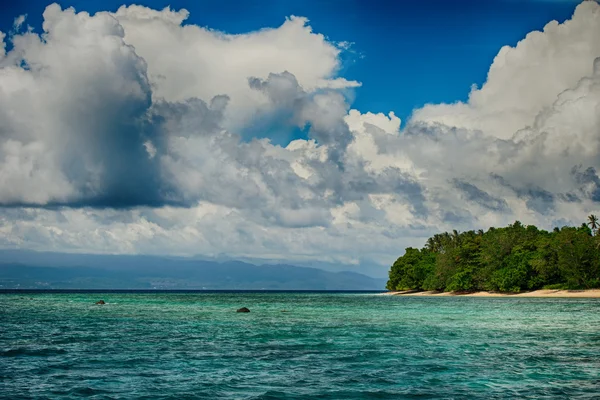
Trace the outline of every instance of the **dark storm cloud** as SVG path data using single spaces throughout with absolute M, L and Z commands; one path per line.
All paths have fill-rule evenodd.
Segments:
M 526 187 L 516 187 L 507 182 L 502 176 L 495 174 L 491 174 L 492 178 L 503 186 L 510 189 L 520 198 L 524 199 L 528 209 L 535 211 L 541 214 L 545 214 L 555 210 L 555 195 L 548 191 L 541 188 L 530 185 Z
M 589 197 L 589 198 L 595 202 L 600 202 L 600 178 L 597 173 L 596 169 L 593 167 L 589 167 L 582 171 L 582 165 L 573 167 L 571 173 L 574 177 L 577 183 L 583 186 L 587 186 L 589 187 L 580 189 L 585 192 Z
M 476 186 L 467 182 L 455 178 L 452 182 L 456 188 L 462 191 L 467 200 L 474 202 L 489 210 L 503 212 L 508 211 L 508 205 L 504 199 L 497 198 L 480 189 Z

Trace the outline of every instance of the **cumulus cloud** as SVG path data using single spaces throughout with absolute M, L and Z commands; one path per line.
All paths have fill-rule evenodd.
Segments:
M 600 13 L 597 2 L 585 1 L 577 7 L 572 18 L 561 25 L 555 21 L 549 22 L 542 31 L 534 31 L 530 33 L 514 47 L 504 46 L 496 56 L 488 72 L 487 80 L 481 89 L 473 88 L 470 93 L 468 103 L 428 105 L 414 112 L 413 120 L 431 123 L 441 123 L 448 126 L 480 130 L 486 134 L 498 138 L 509 139 L 518 131 L 531 125 L 538 114 L 553 104 L 560 93 L 573 87 L 583 76 L 589 76 L 593 60 L 600 55 Z
M 356 84 L 342 79 L 326 80 L 335 74 L 339 50 L 311 31 L 303 18 L 290 18 L 281 28 L 233 37 L 192 26 L 181 26 L 187 11 L 155 10 L 134 6 L 120 8 L 116 14 L 100 13 L 93 16 L 53 4 L 44 11 L 44 33 L 40 36 L 30 32 L 12 36 L 13 50 L 3 58 L 0 79 L 2 111 L 2 145 L 0 179 L 4 187 L 0 200 L 3 205 L 59 205 L 124 206 L 174 204 L 188 205 L 201 199 L 217 200 L 233 206 L 261 202 L 268 189 L 263 179 L 278 182 L 258 165 L 268 143 L 241 144 L 239 136 L 224 129 L 228 124 L 227 111 L 232 109 L 237 113 L 254 112 L 269 102 L 248 83 L 248 78 L 281 68 L 268 60 L 282 60 L 296 75 L 289 73 L 299 93 L 330 86 L 340 88 Z M 239 172 L 248 167 L 239 155 L 253 165 L 248 173 L 257 177 L 257 181 L 245 181 L 247 188 L 239 187 Z M 316 118 L 309 115 L 302 118 L 316 125 L 327 124 L 327 114 Z M 228 182 L 223 162 L 230 166 L 232 181 Z M 244 101 L 245 94 L 254 94 L 259 101 Z M 246 57 L 243 52 L 257 50 L 253 57 Z M 163 51 L 182 51 L 167 57 Z M 273 170 L 284 175 L 285 168 L 278 167 Z M 316 127 L 315 132 L 333 129 Z M 344 102 L 340 94 L 334 100 Z
M 48 7 L 44 13 L 44 34 L 40 36 L 29 32 L 11 37 L 13 48 L 2 60 L 0 66 L 0 183 L 2 187 L 0 203 L 7 205 L 32 204 L 40 205 L 61 204 L 135 204 L 147 198 L 149 203 L 157 201 L 152 171 L 155 167 L 139 145 L 143 139 L 143 120 L 150 105 L 150 84 L 146 76 L 146 64 L 135 52 L 133 48 L 123 42 L 123 30 L 116 20 L 107 15 L 91 16 L 54 6 Z
M 314 33 L 306 18 L 293 16 L 287 19 L 280 27 L 273 29 L 264 29 L 246 34 L 232 35 L 193 25 L 182 25 L 189 15 L 186 10 L 175 11 L 168 8 L 159 11 L 141 6 L 120 7 L 114 16 L 124 28 L 126 42 L 134 46 L 137 53 L 148 62 L 148 75 L 155 85 L 154 95 L 170 101 L 179 101 L 194 97 L 208 101 L 216 95 L 227 94 L 231 100 L 227 112 L 226 128 L 238 128 L 251 120 L 256 109 L 265 105 L 265 99 L 248 86 L 247 80 L 250 76 L 265 80 L 270 74 L 288 71 L 294 75 L 299 85 L 310 92 L 320 88 L 339 89 L 357 87 L 360 83 L 335 76 L 340 66 L 339 56 L 345 46 L 337 46 L 330 42 L 321 34 Z
M 276 258 L 354 263 L 367 260 L 388 264 L 408 245 L 421 245 L 425 237 L 441 230 L 485 228 L 519 220 L 549 228 L 556 224 L 581 223 L 588 213 L 600 210 L 600 40 L 600 4 L 585 1 L 563 25 L 552 21 L 540 32 L 531 32 L 515 47 L 501 48 L 481 89 L 473 88 L 467 103 L 428 105 L 416 111 L 403 127 L 393 111 L 387 114 L 352 110 L 347 91 L 361 84 L 338 77 L 340 54 L 348 45 L 331 43 L 322 35 L 313 32 L 305 18 L 291 16 L 279 27 L 235 36 L 184 23 L 189 14 L 184 10 L 154 10 L 139 6 L 122 7 L 115 13 L 89 14 L 51 4 L 44 13 L 43 33 L 0 33 L 0 205 L 0 246 L 73 251 L 229 255 L 233 257 Z M 248 141 L 241 132 L 258 121 L 267 121 L 272 129 L 303 129 L 309 136 L 279 147 L 265 135 Z M 5 40 L 13 42 L 7 54 Z

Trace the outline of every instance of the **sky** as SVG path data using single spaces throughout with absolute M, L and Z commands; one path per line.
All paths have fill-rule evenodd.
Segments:
M 307 17 L 313 30 L 324 35 L 331 41 L 352 43 L 351 50 L 341 55 L 340 75 L 363 84 L 354 94 L 353 108 L 383 112 L 393 111 L 404 121 L 413 110 L 426 104 L 467 100 L 471 85 L 483 85 L 488 68 L 500 48 L 505 45 L 515 46 L 529 31 L 542 29 L 546 23 L 552 20 L 563 22 L 571 16 L 578 2 L 571 0 L 558 1 L 546 0 L 529 1 L 503 0 L 449 2 L 445 0 L 417 1 L 399 1 L 313 0 L 301 1 L 279 0 L 244 1 L 236 0 L 183 1 L 173 2 L 153 0 L 141 3 L 125 3 L 121 0 L 88 1 L 71 0 L 58 3 L 64 8 L 73 7 L 78 11 L 93 13 L 100 11 L 116 11 L 122 4 L 139 4 L 156 9 L 170 8 L 188 10 L 190 14 L 184 24 L 193 24 L 232 34 L 242 34 L 268 27 L 277 28 L 288 17 L 294 15 Z M 17 15 L 28 15 L 27 22 L 41 33 L 42 13 L 49 0 L 6 2 L 0 17 L 0 31 L 9 32 Z
M 53 4 L 37 1 L 0 2 L 0 217 L 0 247 L 66 252 L 195 255 L 345 264 L 361 272 L 382 275 L 407 246 L 422 246 L 428 235 L 447 230 L 485 229 L 518 221 L 547 228 L 584 222 L 587 214 L 600 211 L 600 100 L 600 5 L 593 1 L 411 1 L 187 1 L 128 3 L 117 1 L 67 1 Z

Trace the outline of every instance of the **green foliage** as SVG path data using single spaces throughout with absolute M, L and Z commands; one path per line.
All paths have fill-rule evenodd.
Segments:
M 407 248 L 405 254 L 396 261 L 392 266 L 389 274 L 390 278 L 387 284 L 388 290 L 408 290 L 417 287 L 421 287 L 426 277 L 433 272 L 435 265 L 435 254 L 425 249 L 421 250 L 411 248 Z
M 599 251 L 591 234 L 590 230 L 586 225 L 579 228 L 573 228 L 567 227 L 562 229 L 558 235 L 557 240 L 557 262 L 559 270 L 561 271 L 565 282 L 570 288 L 586 288 L 597 287 L 600 279 L 599 256 Z
M 561 284 L 555 284 L 547 285 L 543 286 L 543 289 L 552 290 L 565 290 L 569 289 L 569 288 L 567 284 L 559 283 Z
M 518 221 L 504 228 L 490 228 L 487 232 L 481 231 L 456 232 L 437 234 L 428 239 L 423 249 L 408 248 L 403 256 L 399 257 L 390 269 L 387 289 L 392 290 L 407 290 L 411 289 L 426 290 L 461 291 L 489 290 L 503 292 L 515 292 L 545 288 L 558 288 L 581 289 L 600 287 L 600 237 L 594 234 L 598 228 L 597 218 L 590 215 L 589 222 L 577 227 L 556 228 L 550 233 L 533 226 L 524 226 Z
M 468 291 L 472 290 L 476 287 L 473 280 L 472 271 L 470 270 L 463 270 L 458 272 L 451 276 L 445 289 L 447 291 L 457 292 Z

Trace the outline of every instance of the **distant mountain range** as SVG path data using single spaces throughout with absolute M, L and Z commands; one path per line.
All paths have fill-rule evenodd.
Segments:
M 217 290 L 221 289 L 246 290 L 383 290 L 387 279 L 378 279 L 354 272 L 330 272 L 319 269 L 282 264 L 274 265 L 258 265 L 237 261 L 221 262 L 172 257 L 76 254 L 24 251 L 15 250 L 2 250 L 0 254 L 0 289 L 30 288 L 35 289 L 194 289 Z

